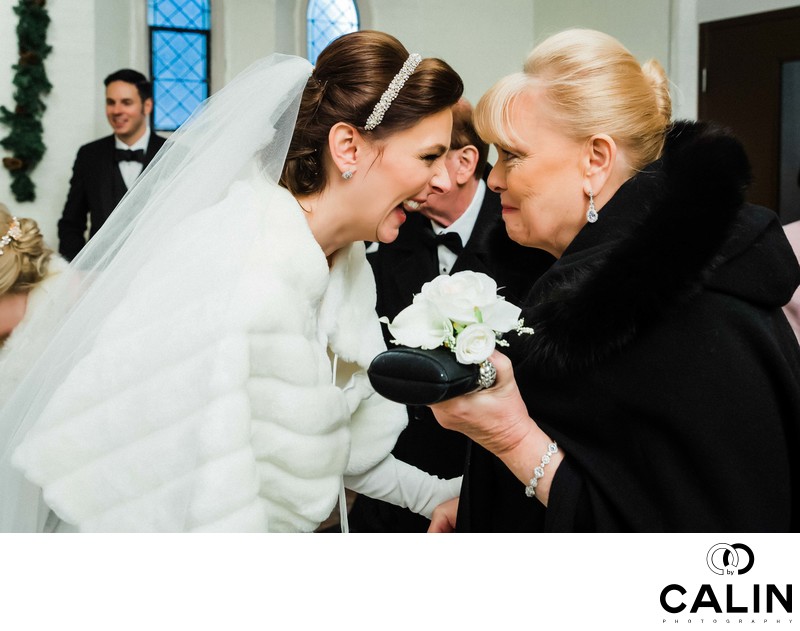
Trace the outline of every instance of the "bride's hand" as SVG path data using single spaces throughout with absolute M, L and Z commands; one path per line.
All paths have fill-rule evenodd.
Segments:
M 430 406 L 438 422 L 444 428 L 461 432 L 490 451 L 499 456 L 516 446 L 530 430 L 532 423 L 518 389 L 510 360 L 496 349 L 489 359 L 494 365 L 497 371 L 496 382 L 492 387 L 435 404 Z
M 432 514 L 431 521 L 428 531 L 430 533 L 447 533 L 454 532 L 456 524 L 456 520 L 458 508 L 459 497 L 456 497 L 441 504 L 435 508 Z

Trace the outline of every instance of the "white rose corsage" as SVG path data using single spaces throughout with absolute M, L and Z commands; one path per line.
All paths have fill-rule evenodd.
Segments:
M 513 330 L 520 334 L 533 334 L 533 329 L 525 326 L 520 316 L 521 309 L 497 295 L 497 283 L 486 274 L 472 271 L 463 271 L 450 275 L 442 275 L 423 285 L 419 294 L 415 295 L 413 303 L 400 312 L 391 322 L 385 316 L 379 319 L 386 324 L 393 338 L 392 343 L 410 348 L 433 349 L 444 347 L 453 352 L 458 363 L 480 365 L 479 384 L 483 387 L 491 387 L 497 372 L 488 360 L 496 346 L 509 346 L 503 335 Z

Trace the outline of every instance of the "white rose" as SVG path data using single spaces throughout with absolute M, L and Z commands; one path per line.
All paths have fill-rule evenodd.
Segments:
M 393 337 L 395 342 L 408 347 L 431 349 L 441 346 L 445 340 L 453 335 L 452 323 L 438 311 L 434 305 L 427 301 L 414 299 L 414 302 L 399 313 L 390 324 L 385 317 L 380 320 L 388 323 L 388 328 Z
M 487 359 L 492 353 L 495 347 L 496 338 L 493 329 L 485 324 L 470 324 L 457 335 L 455 352 L 457 361 L 463 364 L 479 364 Z
M 504 333 L 516 328 L 520 317 L 521 312 L 520 308 L 499 298 L 496 302 L 482 309 L 483 323 L 488 325 L 497 332 Z
M 441 314 L 455 322 L 463 324 L 475 323 L 481 321 L 476 313 L 476 308 L 482 314 L 483 310 L 497 301 L 497 289 L 496 282 L 486 274 L 470 271 L 464 271 L 451 275 L 441 275 L 422 286 L 421 296 L 435 305 Z

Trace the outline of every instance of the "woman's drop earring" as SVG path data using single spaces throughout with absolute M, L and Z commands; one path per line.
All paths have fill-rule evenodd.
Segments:
M 590 223 L 595 223 L 598 218 L 598 214 L 595 207 L 594 200 L 593 192 L 590 190 L 588 194 L 590 198 L 589 205 L 586 215 L 587 221 Z
M 352 178 L 354 173 L 350 170 L 348 170 L 342 173 L 342 175 L 343 179 L 348 180 Z

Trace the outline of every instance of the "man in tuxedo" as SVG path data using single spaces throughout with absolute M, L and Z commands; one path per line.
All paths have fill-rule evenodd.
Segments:
M 104 79 L 107 118 L 113 130 L 113 134 L 82 146 L 78 151 L 66 203 L 58 225 L 59 251 L 67 260 L 73 259 L 86 243 L 87 219 L 90 238 L 97 232 L 141 172 L 153 158 L 166 140 L 149 131 L 148 118 L 153 108 L 152 85 L 139 71 L 121 68 Z
M 448 192 L 431 194 L 417 212 L 410 212 L 395 241 L 389 244 L 372 244 L 366 252 L 376 278 L 378 315 L 392 319 L 411 302 L 424 283 L 439 275 L 468 270 L 486 273 L 496 280 L 501 294 L 518 306 L 537 277 L 555 260 L 543 251 L 521 246 L 509 239 L 502 219 L 500 197 L 486 186 L 488 146 L 478 137 L 472 122 L 472 106 L 463 98 L 453 109 L 451 147 L 445 159 L 452 186 Z M 394 456 L 442 478 L 457 477 L 463 473 L 468 440 L 462 434 L 443 429 L 426 406 L 408 406 L 409 422 L 393 450 Z M 428 529 L 429 520 L 407 510 L 360 495 L 350 511 L 349 524 L 352 532 L 424 532 Z M 391 337 L 387 329 L 383 330 L 389 345 Z

